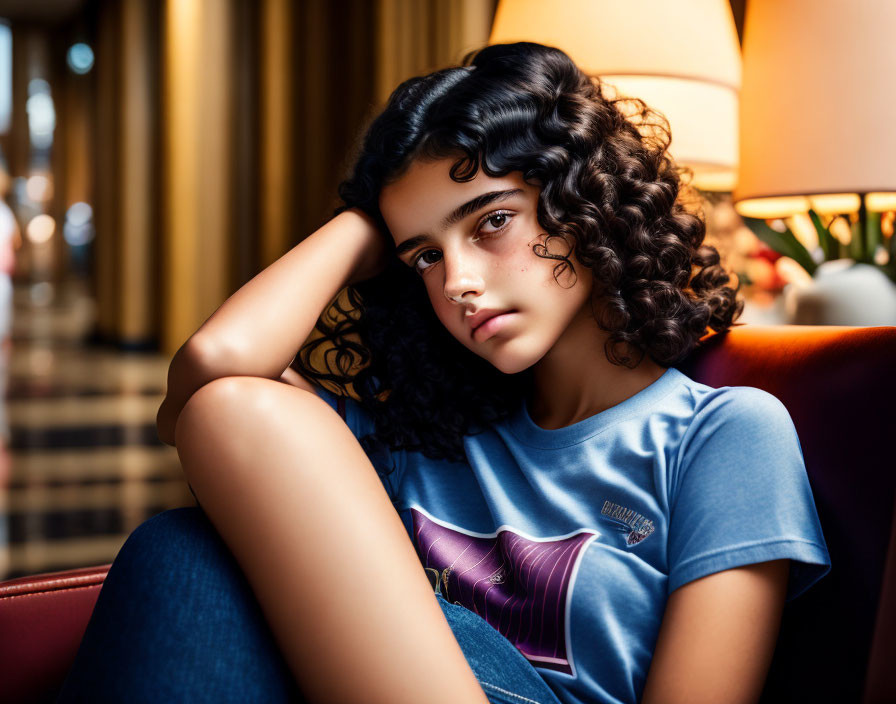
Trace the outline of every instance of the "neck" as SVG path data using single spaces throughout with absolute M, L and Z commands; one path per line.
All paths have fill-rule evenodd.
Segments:
M 543 429 L 558 429 L 581 421 L 624 401 L 656 381 L 667 369 L 636 350 L 631 351 L 632 362 L 641 360 L 634 368 L 613 364 L 607 358 L 603 347 L 610 334 L 600 329 L 594 319 L 589 307 L 585 306 L 550 350 L 533 368 L 533 382 L 527 400 L 530 418 Z

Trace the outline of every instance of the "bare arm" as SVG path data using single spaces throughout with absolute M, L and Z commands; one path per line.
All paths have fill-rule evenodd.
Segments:
M 281 375 L 279 380 L 282 382 L 292 386 L 306 390 L 313 393 L 316 393 L 314 385 L 303 376 L 293 369 L 288 366 Z
M 761 694 L 774 651 L 780 625 L 788 578 L 789 560 L 781 559 L 722 571 L 693 581 L 675 590 L 669 597 L 642 698 L 642 704 L 694 704 L 724 702 L 731 704 L 757 703 Z
M 157 426 L 160 440 L 174 446 L 174 430 L 179 413 L 193 393 L 211 380 L 227 376 L 255 376 L 279 380 L 326 307 L 346 285 L 367 279 L 382 270 L 386 263 L 386 241 L 369 216 L 354 207 L 333 218 L 236 291 L 216 310 L 175 354 L 169 368 L 166 396 L 157 413 Z M 291 375 L 292 385 L 302 385 Z

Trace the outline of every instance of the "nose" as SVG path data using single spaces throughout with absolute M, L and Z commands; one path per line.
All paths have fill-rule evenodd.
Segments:
M 475 299 L 484 292 L 484 281 L 479 269 L 475 256 L 460 254 L 456 252 L 449 253 L 446 249 L 443 253 L 443 269 L 445 273 L 444 292 L 447 299 L 457 302 L 461 302 L 466 294 L 471 293 Z

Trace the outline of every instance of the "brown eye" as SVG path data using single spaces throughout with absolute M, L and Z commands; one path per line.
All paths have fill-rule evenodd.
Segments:
M 490 216 L 487 220 L 487 222 L 490 222 L 493 226 L 497 227 L 501 227 L 505 222 L 506 217 L 507 219 L 507 214 L 497 214 Z M 497 219 L 499 222 L 496 224 L 494 221 Z
M 513 216 L 513 213 L 505 211 L 497 211 L 487 215 L 480 223 L 480 227 L 479 232 L 488 235 L 497 233 L 504 229 L 507 225 L 509 221 Z M 480 228 L 487 223 L 498 229 L 484 231 Z
M 439 250 L 429 249 L 423 251 L 416 257 L 412 263 L 412 265 L 418 273 L 421 273 L 430 267 L 428 266 L 436 263 L 436 261 L 427 261 L 423 259 L 430 253 L 441 254 L 437 251 Z M 428 265 L 422 268 L 418 265 L 422 262 Z

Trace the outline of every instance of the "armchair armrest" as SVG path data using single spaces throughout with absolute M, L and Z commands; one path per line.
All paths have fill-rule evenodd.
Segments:
M 73 661 L 110 565 L 106 565 L 26 576 L 0 583 L 0 683 L 0 703 L 43 701 L 60 687 Z

